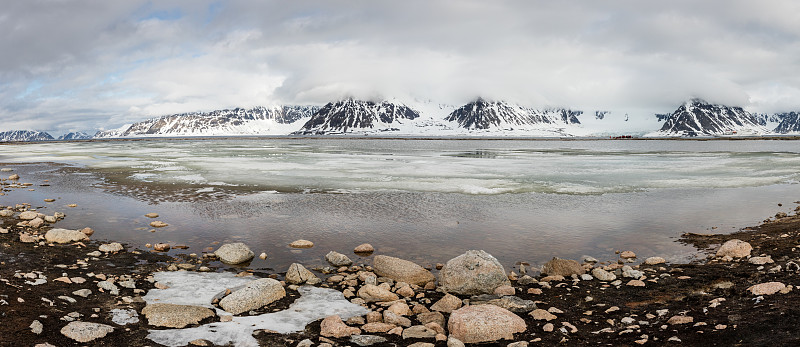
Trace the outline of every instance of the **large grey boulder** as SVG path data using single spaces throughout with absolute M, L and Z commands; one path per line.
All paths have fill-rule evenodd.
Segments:
M 46 242 L 55 243 L 68 243 L 86 240 L 90 238 L 85 234 L 76 230 L 70 230 L 57 228 L 49 230 L 45 235 Z
M 258 309 L 282 298 L 286 295 L 285 290 L 279 281 L 269 278 L 264 278 L 247 283 L 243 288 L 233 292 L 221 300 L 219 304 L 224 310 L 235 315 L 252 310 Z
M 197 324 L 204 319 L 215 316 L 213 311 L 205 307 L 188 305 L 181 305 L 165 303 L 156 303 L 148 305 L 142 309 L 142 313 L 147 319 L 149 325 L 160 327 L 177 328 L 183 328 L 188 325 Z
M 492 294 L 495 288 L 505 285 L 511 285 L 503 267 L 496 258 L 481 250 L 470 250 L 465 253 L 448 261 L 439 273 L 439 286 L 445 292 L 465 295 Z
M 330 252 L 326 254 L 325 258 L 331 265 L 339 267 L 344 266 L 349 266 L 353 264 L 352 260 L 345 255 L 334 251 L 330 251 Z
M 297 263 L 292 263 L 289 267 L 286 274 L 285 279 L 287 283 L 294 284 L 308 284 L 313 285 L 321 282 L 321 280 L 313 273 L 307 269 L 301 264 Z
M 90 342 L 99 338 L 105 337 L 109 333 L 113 332 L 114 328 L 112 326 L 103 324 L 77 321 L 73 321 L 63 327 L 60 331 L 63 335 L 75 341 L 83 343 Z
M 239 264 L 244 263 L 253 259 L 255 255 L 249 248 L 248 246 L 243 243 L 229 243 L 227 244 L 223 244 L 220 248 L 215 251 L 215 255 L 225 264 Z
M 577 275 L 582 275 L 586 271 L 581 264 L 574 260 L 557 258 L 555 257 L 546 263 L 543 267 L 542 272 L 548 275 L 555 276 L 559 275 L 561 276 L 568 277 L 574 274 Z
M 513 334 L 524 332 L 527 327 L 525 321 L 514 313 L 500 307 L 493 305 L 477 305 L 464 307 L 452 312 L 448 322 L 448 330 L 453 337 L 465 343 L 475 343 L 496 341 L 502 339 L 513 339 Z
M 407 260 L 383 255 L 379 255 L 374 257 L 373 266 L 374 272 L 380 276 L 387 277 L 399 282 L 403 282 L 418 285 L 423 285 L 436 279 L 432 273 L 419 265 Z

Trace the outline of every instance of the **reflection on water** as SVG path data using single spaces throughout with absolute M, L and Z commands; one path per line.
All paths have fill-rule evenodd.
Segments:
M 483 249 L 499 258 L 507 267 L 521 260 L 539 265 L 554 256 L 578 258 L 584 254 L 610 260 L 618 249 L 631 249 L 641 256 L 658 255 L 677 260 L 691 255 L 692 249 L 672 241 L 683 232 L 730 231 L 755 224 L 778 211 L 790 212 L 800 193 L 797 179 L 800 156 L 789 142 L 745 141 L 727 144 L 680 141 L 665 143 L 564 142 L 484 141 L 281 141 L 272 139 L 266 142 L 225 140 L 196 143 L 182 141 L 176 149 L 157 141 L 144 141 L 135 156 L 128 144 L 92 144 L 87 148 L 67 143 L 65 148 L 25 146 L 24 150 L 67 164 L 3 165 L 14 167 L 25 179 L 50 180 L 53 185 L 32 191 L 16 190 L 0 198 L 0 204 L 28 202 L 51 211 L 65 211 L 69 216 L 57 226 L 69 228 L 94 227 L 96 237 L 123 241 L 140 247 L 146 243 L 169 242 L 190 245 L 186 253 L 200 253 L 218 242 L 245 241 L 256 253 L 267 252 L 269 259 L 253 261 L 255 267 L 283 270 L 293 261 L 322 265 L 324 254 L 333 249 L 351 255 L 352 247 L 367 241 L 375 246 L 378 254 L 390 254 L 428 264 L 443 262 L 469 249 Z M 170 226 L 151 231 L 144 213 L 155 212 Z M 314 240 L 315 248 L 293 251 L 285 245 L 298 238 Z M 8 155 L 0 147 L 0 160 L 12 161 Z M 43 203 L 44 198 L 57 198 L 55 203 Z M 68 203 L 78 203 L 78 208 L 66 208 Z

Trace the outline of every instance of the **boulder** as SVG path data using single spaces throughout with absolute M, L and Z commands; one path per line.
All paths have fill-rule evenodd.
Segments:
M 54 243 L 67 243 L 88 240 L 88 236 L 81 232 L 76 230 L 70 230 L 57 228 L 49 230 L 45 235 L 45 239 L 49 242 Z
M 124 249 L 122 245 L 119 243 L 114 242 L 116 243 L 104 244 L 99 246 L 99 251 L 108 253 L 120 251 Z
M 374 333 L 385 333 L 392 329 L 396 327 L 396 325 L 380 322 L 373 322 L 362 325 L 363 332 Z
M 502 339 L 513 339 L 513 334 L 526 331 L 527 326 L 523 319 L 511 312 L 498 306 L 490 305 L 465 306 L 451 313 L 448 323 L 448 330 L 453 337 L 465 343 L 475 343 L 496 341 Z
M 269 278 L 262 278 L 248 283 L 242 288 L 233 292 L 221 300 L 219 304 L 224 310 L 235 315 L 252 310 L 260 308 L 284 297 L 286 294 L 285 290 L 279 281 Z
M 293 284 L 302 284 L 311 281 L 310 285 L 321 281 L 317 276 L 310 271 L 305 268 L 302 264 L 294 263 L 290 265 L 285 277 L 286 282 Z
M 455 296 L 450 294 L 447 294 L 439 300 L 430 307 L 431 310 L 436 311 L 442 312 L 449 313 L 461 307 L 462 305 L 462 300 Z
M 413 262 L 393 257 L 383 255 L 379 255 L 374 258 L 373 266 L 374 272 L 380 276 L 387 277 L 399 282 L 404 282 L 417 285 L 423 285 L 434 280 L 435 278 L 430 271 L 426 270 Z
M 563 259 L 555 257 L 549 261 L 543 266 L 542 273 L 549 275 L 554 276 L 558 275 L 566 277 L 572 276 L 573 274 L 580 275 L 585 273 L 585 269 L 575 260 Z
M 299 240 L 294 241 L 288 245 L 290 246 L 288 247 L 297 248 L 310 248 L 314 246 L 314 243 L 310 241 L 301 239 Z
M 41 218 L 37 217 L 32 220 L 28 221 L 28 226 L 32 228 L 38 228 L 44 224 L 44 220 Z
M 728 256 L 732 258 L 740 258 L 749 256 L 752 250 L 752 246 L 748 243 L 744 241 L 736 239 L 733 239 L 726 242 L 717 250 L 716 255 L 718 257 L 724 257 Z
M 329 316 L 322 320 L 320 326 L 321 330 L 320 333 L 322 336 L 339 338 L 348 337 L 354 335 L 360 334 L 361 332 L 359 328 L 351 327 L 347 326 L 341 319 L 339 315 L 332 315 L 334 316 Z
M 187 305 L 181 305 L 165 303 L 156 303 L 147 305 L 143 308 L 141 313 L 147 318 L 149 325 L 160 327 L 175 328 L 183 328 L 189 325 L 198 324 L 204 319 L 215 316 L 214 312 L 206 307 Z
M 360 245 L 359 245 L 354 248 L 354 253 L 359 254 L 367 254 L 372 253 L 374 252 L 374 248 L 371 244 L 365 243 Z
M 332 265 L 338 267 L 345 266 L 349 266 L 353 264 L 352 260 L 345 255 L 334 251 L 330 251 L 330 252 L 326 254 L 325 259 Z
M 616 280 L 616 275 L 610 272 L 604 270 L 600 268 L 593 268 L 592 273 L 593 277 L 600 281 L 608 281 L 608 282 Z
M 60 331 L 63 335 L 75 341 L 82 343 L 90 342 L 99 338 L 105 337 L 109 333 L 113 332 L 114 328 L 108 325 L 96 323 L 73 321 L 63 327 Z
M 390 291 L 381 287 L 369 284 L 366 284 L 359 289 L 357 295 L 361 298 L 368 302 L 385 302 L 399 300 L 398 295 Z
M 26 220 L 32 220 L 38 217 L 38 213 L 34 211 L 25 211 L 21 213 L 20 213 L 18 217 L 19 219 Z
M 754 285 L 746 289 L 754 295 L 771 295 L 781 291 L 787 286 L 780 282 L 768 282 Z
M 503 267 L 496 258 L 481 250 L 470 250 L 450 260 L 443 266 L 439 274 L 439 284 L 442 290 L 446 292 L 465 295 L 488 294 L 493 293 L 495 288 L 506 285 L 511 285 Z
M 386 338 L 380 336 L 370 335 L 352 335 L 349 341 L 359 346 L 370 346 L 375 344 L 387 342 Z
M 407 339 L 412 338 L 416 339 L 423 338 L 434 338 L 437 333 L 433 330 L 427 327 L 420 325 L 416 325 L 408 328 L 404 329 L 402 335 L 403 339 Z
M 239 264 L 247 262 L 253 259 L 255 255 L 245 243 L 229 243 L 228 244 L 224 244 L 216 250 L 214 254 L 219 257 L 220 261 L 226 264 Z

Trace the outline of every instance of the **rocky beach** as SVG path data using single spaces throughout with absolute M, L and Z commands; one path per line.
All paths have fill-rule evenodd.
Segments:
M 800 216 L 781 212 L 760 224 L 729 234 L 686 234 L 678 241 L 696 247 L 701 260 L 686 264 L 668 263 L 661 257 L 638 258 L 635 250 L 620 250 L 614 259 L 554 259 L 543 265 L 520 263 L 508 268 L 478 246 L 442 264 L 421 264 L 382 254 L 381 245 L 371 246 L 368 237 L 350 249 L 329 250 L 324 258 L 329 266 L 313 267 L 298 263 L 273 271 L 249 268 L 249 261 L 269 254 L 255 254 L 245 243 L 225 243 L 212 250 L 167 255 L 162 251 L 183 247 L 178 244 L 149 244 L 141 249 L 106 239 L 90 225 L 78 230 L 59 228 L 59 221 L 69 218 L 69 203 L 59 210 L 52 205 L 9 204 L 0 208 L 0 346 L 137 346 L 180 345 L 347 346 L 409 346 L 662 345 L 723 346 L 796 345 L 800 343 L 797 280 L 800 269 Z M 47 182 L 30 183 L 8 170 L 2 174 L 2 190 L 25 190 Z M 312 240 L 298 240 L 282 247 L 297 249 L 317 247 Z M 167 223 L 150 214 L 154 228 Z

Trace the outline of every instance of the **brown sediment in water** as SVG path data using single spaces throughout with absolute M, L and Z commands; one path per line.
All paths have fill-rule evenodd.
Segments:
M 644 288 L 625 285 L 632 279 L 619 276 L 620 284 L 590 280 L 565 279 L 546 282 L 512 280 L 518 299 L 533 301 L 538 308 L 552 311 L 556 318 L 550 321 L 536 320 L 526 312 L 517 312 L 527 325 L 526 331 L 514 335 L 514 341 L 534 341 L 532 345 L 666 345 L 678 338 L 684 345 L 711 346 L 797 345 L 800 340 L 795 328 L 800 324 L 799 291 L 793 290 L 759 297 L 750 293 L 747 288 L 760 283 L 779 282 L 789 286 L 800 286 L 796 267 L 800 242 L 800 216 L 793 215 L 766 221 L 759 226 L 748 228 L 732 234 L 685 234 L 679 241 L 693 246 L 708 257 L 704 260 L 686 264 L 635 265 L 618 258 L 595 266 L 612 270 L 627 264 L 642 272 Z M 283 279 L 284 273 L 248 271 L 247 267 L 225 267 L 212 258 L 187 256 L 173 257 L 127 247 L 125 251 L 97 256 L 87 256 L 105 242 L 91 241 L 62 245 L 20 242 L 21 231 L 43 235 L 49 227 L 35 229 L 16 225 L 21 220 L 5 217 L 1 226 L 9 231 L 0 237 L 0 346 L 30 345 L 47 342 L 57 346 L 82 345 L 63 336 L 59 330 L 68 323 L 62 318 L 74 312 L 80 315 L 76 320 L 108 324 L 114 327 L 114 332 L 87 345 L 102 346 L 155 346 L 146 337 L 149 327 L 141 314 L 139 323 L 123 326 L 111 323 L 110 310 L 117 308 L 133 309 L 140 313 L 145 304 L 141 298 L 155 284 L 147 280 L 153 272 L 177 269 L 177 264 L 217 267 L 232 271 L 247 271 L 258 277 Z M 725 261 L 713 256 L 719 245 L 731 239 L 746 241 L 753 247 L 752 256 L 769 255 L 774 263 L 759 265 L 750 264 L 746 259 Z M 289 335 L 260 332 L 255 335 L 263 346 L 294 346 L 302 339 L 310 339 L 316 344 L 322 340 L 319 321 L 308 325 L 304 331 Z M 97 284 L 103 277 L 124 279 L 128 276 L 135 281 L 135 289 L 121 287 L 119 296 L 100 291 Z M 434 290 L 417 288 L 414 292 L 422 297 L 410 297 L 407 301 L 429 307 L 445 294 Z M 386 338 L 389 342 L 374 345 L 408 345 L 415 342 L 430 342 L 440 347 L 447 343 L 431 338 L 407 339 L 384 333 L 375 333 Z M 286 308 L 298 295 L 296 291 L 287 290 L 288 296 L 256 313 Z M 340 272 L 334 269 L 316 274 L 323 278 L 335 275 L 352 276 L 357 271 L 369 270 L 368 265 L 361 264 L 356 268 Z M 322 285 L 344 291 L 348 288 L 357 289 L 364 283 L 344 280 Z M 693 317 L 689 324 L 669 324 L 673 316 Z M 83 277 L 85 283 L 66 283 L 54 280 L 65 275 L 69 278 Z M 35 319 L 44 325 L 42 334 L 34 334 L 29 327 Z M 90 289 L 93 293 L 86 298 L 71 294 L 78 289 Z M 348 338 L 330 338 L 331 342 L 341 345 L 352 345 Z M 47 278 L 44 284 L 30 285 L 36 280 L 25 276 Z M 480 346 L 504 346 L 512 341 L 503 341 Z M 78 301 L 72 304 L 58 296 L 68 296 Z M 543 331 L 547 323 L 555 325 L 552 332 Z M 476 302 L 477 298 L 459 295 L 460 299 Z M 416 316 L 410 315 L 412 324 L 420 324 Z M 384 310 L 381 306 L 369 305 L 373 310 Z M 445 322 L 450 315 L 444 312 Z

